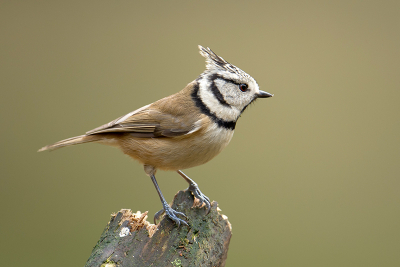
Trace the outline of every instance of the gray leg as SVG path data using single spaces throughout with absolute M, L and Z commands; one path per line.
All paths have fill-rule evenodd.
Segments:
M 160 219 L 161 215 L 165 212 L 168 217 L 172 220 L 179 226 L 181 223 L 185 225 L 189 225 L 185 221 L 177 217 L 177 215 L 180 215 L 186 217 L 184 213 L 178 212 L 172 209 L 168 204 L 162 194 L 155 177 L 153 173 L 150 176 L 153 183 L 158 193 L 163 206 L 163 209 L 157 212 L 154 216 L 154 223 L 156 224 L 159 219 Z
M 197 199 L 199 199 L 200 203 L 201 204 L 205 203 L 205 204 L 207 208 L 207 214 L 209 213 L 211 205 L 210 199 L 201 192 L 197 184 L 180 170 L 176 171 L 189 183 L 189 188 L 188 188 Z

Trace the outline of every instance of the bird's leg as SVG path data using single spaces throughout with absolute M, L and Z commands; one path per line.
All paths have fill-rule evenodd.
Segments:
M 172 220 L 179 226 L 181 223 L 185 225 L 189 225 L 185 221 L 177 217 L 177 215 L 180 215 L 185 217 L 186 219 L 186 215 L 184 213 L 173 210 L 166 201 L 159 187 L 154 174 L 151 174 L 150 176 L 153 183 L 158 193 L 163 206 L 163 209 L 157 212 L 154 216 L 154 223 L 156 224 L 162 214 L 165 212 L 168 217 Z
M 192 193 L 200 202 L 200 204 L 206 203 L 205 204 L 207 208 L 207 214 L 209 213 L 211 205 L 210 199 L 201 192 L 197 184 L 180 170 L 176 171 L 189 183 L 189 188 L 188 188 Z

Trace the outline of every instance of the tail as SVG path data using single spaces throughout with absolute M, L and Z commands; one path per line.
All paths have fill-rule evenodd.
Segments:
M 104 138 L 98 135 L 80 135 L 82 136 L 78 136 L 59 141 L 53 144 L 45 146 L 38 150 L 38 152 L 44 151 L 47 150 L 54 150 L 62 147 L 79 144 L 85 143 L 98 141 Z

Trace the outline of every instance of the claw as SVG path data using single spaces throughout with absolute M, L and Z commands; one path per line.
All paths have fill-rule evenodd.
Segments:
M 177 217 L 176 215 L 180 215 L 185 217 L 186 218 L 187 218 L 185 214 L 181 212 L 178 212 L 174 210 L 168 206 L 168 207 L 165 211 L 166 215 L 178 225 L 178 227 L 179 227 L 181 223 L 187 226 L 188 226 L 187 222 Z
M 163 209 L 159 210 L 159 211 L 155 213 L 154 218 L 154 224 L 157 224 L 160 219 L 165 212 L 164 209 Z
M 197 184 L 180 170 L 178 170 L 177 173 L 183 177 L 189 184 L 189 186 L 188 190 L 192 192 L 192 193 L 199 201 L 201 205 L 204 203 L 205 203 L 207 209 L 206 214 L 207 215 L 210 211 L 211 207 L 211 203 L 210 199 L 201 192 Z
M 159 221 L 161 217 L 164 213 L 172 220 L 176 223 L 178 227 L 179 227 L 181 223 L 187 226 L 188 226 L 187 222 L 177 217 L 177 215 L 183 216 L 183 217 L 187 218 L 187 217 L 184 213 L 173 210 L 172 208 L 167 205 L 162 209 L 154 214 L 154 222 L 156 225 L 158 220 Z
M 158 211 L 154 216 L 154 221 L 156 225 L 157 221 L 162 215 L 165 212 L 168 217 L 175 222 L 178 226 L 179 227 L 181 223 L 188 226 L 188 224 L 183 220 L 178 218 L 177 215 L 179 215 L 183 216 L 187 218 L 185 214 L 181 212 L 178 212 L 172 209 L 168 204 L 162 194 L 155 177 L 153 173 L 149 174 L 149 175 L 158 193 L 163 206 L 163 210 Z M 145 168 L 146 170 L 146 166 L 145 164 Z
M 194 182 L 190 184 L 188 189 L 189 189 L 192 193 L 199 201 L 201 205 L 204 203 L 205 203 L 207 211 L 206 213 L 207 215 L 210 211 L 211 207 L 211 202 L 209 198 L 202 193 L 196 183 L 194 183 Z

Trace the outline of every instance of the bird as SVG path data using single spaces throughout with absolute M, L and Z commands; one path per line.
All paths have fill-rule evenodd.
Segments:
M 122 152 L 142 164 L 145 172 L 151 178 L 162 204 L 162 209 L 154 214 L 154 222 L 159 221 L 164 214 L 179 226 L 188 224 L 183 218 L 187 218 L 184 213 L 172 209 L 165 199 L 155 177 L 157 170 L 175 171 L 187 181 L 189 185 L 188 189 L 199 201 L 200 205 L 205 204 L 208 214 L 211 206 L 210 199 L 202 193 L 197 184 L 193 180 L 183 173 L 181 169 L 186 169 L 207 163 L 222 151 L 232 139 L 237 121 L 248 106 L 259 98 L 271 98 L 273 94 L 260 90 L 259 86 L 254 78 L 239 68 L 228 62 L 208 48 L 198 45 L 199 52 L 205 58 L 206 68 L 197 78 L 188 84 L 185 88 L 178 92 L 135 110 L 106 124 L 89 131 L 82 135 L 70 138 L 45 146 L 37 151 L 52 150 L 67 146 L 93 142 L 116 147 L 122 150 Z

